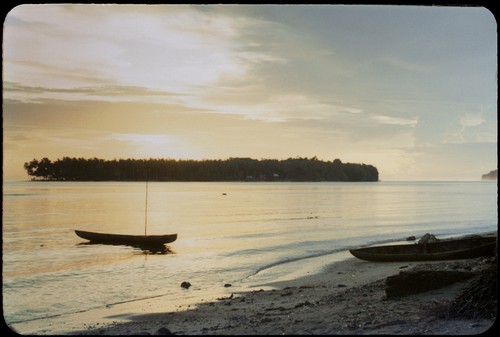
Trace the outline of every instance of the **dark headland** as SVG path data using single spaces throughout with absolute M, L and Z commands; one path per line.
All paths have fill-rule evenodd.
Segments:
M 482 180 L 497 180 L 498 169 L 494 170 L 493 170 L 486 174 L 483 174 L 482 176 Z

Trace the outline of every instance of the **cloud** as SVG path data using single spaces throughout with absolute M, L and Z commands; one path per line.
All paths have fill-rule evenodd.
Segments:
M 401 70 L 420 73 L 432 73 L 437 71 L 439 69 L 434 65 L 430 64 L 418 63 L 402 59 L 398 57 L 391 55 L 386 55 L 380 59 L 381 61 L 397 68 Z
M 201 13 L 186 7 L 167 6 L 152 16 L 153 8 L 146 6 L 61 6 L 43 5 L 17 7 L 8 15 L 26 24 L 7 25 L 4 37 L 5 61 L 9 68 L 5 75 L 6 80 L 35 86 L 68 87 L 88 86 L 89 82 L 77 75 L 92 75 L 93 81 L 117 85 L 130 85 L 162 90 L 185 91 L 191 85 L 198 85 L 215 81 L 224 73 L 240 74 L 238 61 L 230 52 L 228 39 L 234 35 L 230 17 L 211 21 Z M 64 74 L 77 74 L 68 79 Z M 5 21 L 9 23 L 13 20 L 9 18 Z
M 172 142 L 172 137 L 162 134 L 133 134 L 112 133 L 109 137 L 109 139 L 112 139 L 131 143 L 135 144 L 139 144 L 142 146 L 160 146 L 168 144 Z
M 206 100 L 214 102 L 212 88 L 220 87 L 227 83 L 226 89 L 234 93 L 234 88 L 228 89 L 232 82 L 242 78 L 247 83 L 252 83 L 255 69 L 269 63 L 285 64 L 287 60 L 279 37 L 288 38 L 284 28 L 277 23 L 243 15 L 228 15 L 218 7 L 166 6 L 62 5 L 23 5 L 15 8 L 7 17 L 4 46 L 5 80 L 7 84 L 5 93 L 7 98 L 37 102 L 41 99 L 138 101 L 148 99 L 157 102 L 180 104 L 193 107 L 203 106 Z M 204 107 L 206 112 L 242 114 L 240 98 L 244 100 L 245 93 L 238 89 L 236 105 L 224 103 Z M 251 118 L 260 112 L 257 108 L 247 114 Z M 268 83 L 264 82 L 258 88 L 265 91 Z M 254 96 L 250 100 L 257 102 L 262 101 Z
M 119 85 L 108 85 L 86 86 L 71 88 L 55 88 L 38 86 L 38 87 L 9 82 L 4 82 L 4 98 L 25 101 L 41 102 L 48 99 L 69 100 L 93 100 L 116 101 L 142 101 L 146 99 L 166 103 L 178 101 L 183 95 L 178 93 L 151 89 L 143 87 Z
M 478 126 L 484 123 L 485 119 L 483 118 L 482 114 L 472 114 L 468 113 L 461 117 L 459 121 L 461 126 L 465 128 L 470 127 Z
M 418 121 L 418 118 L 413 118 L 409 119 L 405 118 L 394 117 L 379 115 L 375 115 L 370 118 L 382 124 L 396 125 L 405 126 L 409 126 L 413 127 L 417 125 Z
M 255 88 L 255 90 L 247 95 L 244 93 L 232 93 L 229 91 L 225 93 L 218 93 L 215 97 L 211 95 L 200 100 L 190 100 L 190 106 L 210 108 L 212 112 L 240 115 L 248 119 L 265 121 L 270 122 L 285 122 L 291 120 L 320 120 L 327 119 L 334 115 L 353 114 L 359 114 L 363 111 L 359 108 L 351 106 L 346 106 L 330 101 L 321 101 L 321 97 L 317 97 L 311 95 L 296 93 L 277 92 L 262 99 L 257 99 L 259 95 L 256 92 L 264 91 L 264 88 Z
M 487 109 L 481 106 L 481 111 L 473 113 L 468 112 L 460 116 L 457 121 L 456 121 L 449 126 L 444 138 L 444 142 L 452 144 L 471 143 L 483 143 L 488 142 L 497 143 L 497 136 L 496 119 L 491 110 L 491 107 Z M 495 123 L 487 123 L 488 120 L 495 120 Z

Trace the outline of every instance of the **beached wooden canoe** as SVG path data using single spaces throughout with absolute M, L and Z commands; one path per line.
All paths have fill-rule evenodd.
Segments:
M 401 261 L 430 261 L 443 260 L 464 259 L 490 255 L 494 255 L 497 245 L 497 240 L 496 236 L 487 236 L 483 237 L 477 236 L 459 239 L 447 240 L 442 240 L 437 242 L 422 244 L 406 244 L 369 247 L 349 250 L 351 254 L 360 259 L 370 261 L 390 262 Z
M 158 246 L 169 243 L 174 242 L 177 238 L 177 234 L 159 235 L 130 235 L 118 234 L 100 233 L 77 230 L 75 230 L 76 235 L 93 243 L 113 244 L 118 245 L 146 246 Z

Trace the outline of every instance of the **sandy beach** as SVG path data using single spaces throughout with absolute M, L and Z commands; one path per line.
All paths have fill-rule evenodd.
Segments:
M 253 335 L 308 334 L 328 335 L 341 334 L 390 334 L 467 335 L 491 332 L 495 318 L 477 317 L 473 318 L 453 317 L 448 314 L 448 308 L 466 287 L 476 280 L 481 271 L 491 264 L 493 258 L 480 258 L 464 260 L 432 262 L 397 262 L 385 263 L 367 262 L 352 257 L 328 266 L 323 272 L 289 281 L 266 284 L 247 292 L 238 292 L 193 306 L 180 306 L 174 311 L 157 312 L 153 309 L 161 307 L 161 298 L 111 306 L 101 310 L 78 314 L 55 321 L 43 329 L 29 331 L 35 334 L 98 335 L 163 335 L 167 334 L 184 335 Z M 476 276 L 469 280 L 456 282 L 441 288 L 396 298 L 386 298 L 386 277 L 405 271 L 418 271 L 422 270 L 447 270 L 471 272 Z

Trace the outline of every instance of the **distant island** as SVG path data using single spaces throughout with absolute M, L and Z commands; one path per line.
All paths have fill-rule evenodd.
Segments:
M 187 160 L 165 159 L 132 159 L 106 160 L 95 158 L 88 159 L 64 157 L 55 161 L 45 158 L 39 160 L 35 159 L 24 164 L 24 168 L 32 180 L 55 181 L 200 181 L 304 181 L 324 181 L 357 182 L 367 181 L 372 182 L 378 181 L 379 177 L 377 168 L 371 165 L 348 163 L 342 163 L 340 159 L 336 159 L 331 162 L 319 160 L 315 157 L 309 159 L 299 157 L 282 160 L 271 159 L 231 158 L 224 160 Z
M 483 174 L 482 176 L 482 180 L 497 180 L 498 169 L 494 170 L 493 170 L 486 174 Z

